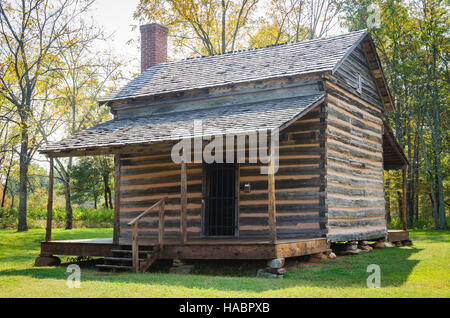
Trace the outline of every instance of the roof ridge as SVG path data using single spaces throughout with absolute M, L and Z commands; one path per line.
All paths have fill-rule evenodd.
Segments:
M 352 34 L 363 33 L 367 31 L 367 29 L 363 29 L 361 30 L 353 31 L 340 34 L 323 37 L 316 38 L 303 40 L 299 41 L 289 41 L 281 43 L 276 44 L 272 44 L 265 46 L 250 48 L 239 49 L 225 52 L 226 53 L 219 53 L 211 55 L 200 55 L 189 57 L 184 58 L 177 60 L 164 62 L 159 64 L 170 64 L 185 61 L 189 61 L 198 59 L 209 58 L 224 56 L 253 51 L 283 46 L 289 45 L 304 44 L 302 43 L 312 42 L 337 38 L 345 36 Z

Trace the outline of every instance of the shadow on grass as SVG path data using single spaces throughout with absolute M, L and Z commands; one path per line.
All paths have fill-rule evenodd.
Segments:
M 289 259 L 286 264 L 287 272 L 284 279 L 273 279 L 255 278 L 257 269 L 264 267 L 265 262 L 257 261 L 202 261 L 190 262 L 196 265 L 192 275 L 181 275 L 167 274 L 170 267 L 170 261 L 159 261 L 152 266 L 151 271 L 145 274 L 125 273 L 113 273 L 97 272 L 94 267 L 95 261 L 78 262 L 82 270 L 82 281 L 92 281 L 108 283 L 121 283 L 159 285 L 189 288 L 212 289 L 235 291 L 251 291 L 258 292 L 295 287 L 327 287 L 331 288 L 346 287 L 365 288 L 367 278 L 371 273 L 366 272 L 368 265 L 377 263 L 381 268 L 382 287 L 399 286 L 406 282 L 410 274 L 419 261 L 410 259 L 412 255 L 422 250 L 414 247 L 395 247 L 357 255 L 339 258 L 335 260 L 327 260 L 314 264 L 305 262 L 303 258 L 297 258 Z M 69 274 L 65 272 L 72 259 L 56 268 L 35 268 L 0 271 L 0 276 L 28 276 L 39 279 L 66 279 Z

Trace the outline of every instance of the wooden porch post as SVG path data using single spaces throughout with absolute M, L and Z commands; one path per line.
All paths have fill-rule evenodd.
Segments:
M 46 234 L 45 241 L 47 242 L 51 241 L 52 220 L 53 198 L 53 191 L 54 175 L 53 177 L 54 164 L 53 157 L 50 157 L 49 180 L 48 192 L 47 213 L 47 217 Z
M 117 154 L 114 157 L 114 189 L 115 193 L 114 206 L 114 218 L 113 239 L 113 244 L 118 244 L 119 242 L 120 228 L 120 156 L 121 155 Z
M 269 165 L 268 170 L 268 220 L 270 237 L 271 243 L 275 244 L 277 241 L 276 216 L 276 206 L 275 185 L 274 162 L 272 155 L 272 149 L 270 149 Z
M 402 203 L 402 226 L 404 231 L 408 230 L 407 229 L 407 225 L 406 208 L 406 201 L 407 187 L 406 172 L 406 168 L 403 168 L 402 172 L 403 178 L 402 182 L 403 184 Z
M 187 234 L 186 230 L 187 226 L 187 175 L 187 165 L 184 159 L 181 164 L 181 197 L 180 230 L 180 234 L 181 242 L 182 244 L 186 244 L 187 240 Z

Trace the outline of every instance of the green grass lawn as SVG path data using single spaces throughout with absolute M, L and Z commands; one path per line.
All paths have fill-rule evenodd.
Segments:
M 66 269 L 71 259 L 63 258 L 63 264 L 57 268 L 49 267 L 33 267 L 34 258 L 39 254 L 39 242 L 44 238 L 45 232 L 42 228 L 21 233 L 11 230 L 0 230 L 0 297 L 450 297 L 450 232 L 426 231 L 414 231 L 411 235 L 414 247 L 389 248 L 312 264 L 295 259 L 288 262 L 288 269 L 284 279 L 271 279 L 255 278 L 256 270 L 263 264 L 256 262 L 197 262 L 196 275 L 174 275 L 166 273 L 168 266 L 162 262 L 153 268 L 151 273 L 142 274 L 97 272 L 93 266 L 83 266 L 81 274 L 81 289 L 69 289 L 66 284 Z M 112 229 L 78 229 L 67 231 L 57 228 L 53 233 L 53 240 L 112 237 Z M 369 274 L 365 271 L 369 264 L 379 264 L 381 268 L 381 288 L 366 288 L 366 280 Z

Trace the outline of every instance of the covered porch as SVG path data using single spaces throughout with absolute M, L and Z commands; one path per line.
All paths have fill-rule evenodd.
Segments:
M 383 129 L 383 164 L 384 170 L 402 170 L 402 208 L 401 212 L 402 230 L 395 230 L 389 231 L 387 239 L 392 242 L 410 241 L 409 234 L 407 230 L 406 205 L 407 191 L 407 171 L 409 163 L 401 147 L 398 143 L 392 130 L 387 122 L 384 122 Z
M 329 248 L 325 238 L 297 239 L 279 239 L 275 244 L 266 238 L 243 239 L 235 238 L 207 238 L 193 239 L 183 244 L 177 240 L 172 239 L 164 241 L 164 247 L 159 256 L 160 259 L 262 259 L 284 258 L 321 253 Z M 112 238 L 104 239 L 68 240 L 49 241 L 41 243 L 41 254 L 45 256 L 56 255 L 60 255 L 102 257 L 108 257 L 112 256 L 112 251 L 119 248 L 119 244 L 114 244 Z M 158 241 L 155 240 L 153 244 L 148 245 L 150 247 L 157 245 Z M 144 249 L 146 245 L 140 245 Z
M 115 120 L 101 124 L 48 147 L 42 151 L 50 159 L 50 174 L 46 238 L 41 247 L 41 255 L 68 255 L 110 257 L 117 248 L 131 248 L 134 271 L 139 268 L 139 251 L 151 247 L 158 251 L 159 259 L 269 259 L 279 257 L 292 257 L 320 253 L 330 248 L 325 235 L 316 235 L 300 226 L 295 230 L 304 232 L 302 237 L 283 237 L 276 232 L 286 232 L 286 225 L 277 228 L 277 202 L 275 192 L 275 162 L 272 145 L 265 145 L 268 158 L 266 165 L 268 173 L 257 177 L 255 184 L 255 205 L 248 220 L 247 228 L 258 235 L 243 235 L 239 230 L 239 220 L 233 225 L 236 229 L 228 235 L 203 232 L 203 225 L 196 224 L 197 228 L 194 237 L 192 230 L 192 194 L 196 195 L 196 217 L 204 220 L 205 203 L 200 195 L 202 191 L 197 186 L 194 193 L 189 187 L 193 180 L 201 187 L 206 183 L 204 169 L 200 172 L 203 163 L 190 165 L 188 159 L 176 164 L 169 159 L 173 145 L 181 139 L 195 140 L 199 138 L 221 136 L 230 133 L 229 129 L 224 131 L 222 126 L 235 127 L 231 134 L 253 133 L 263 128 L 269 132 L 287 127 L 324 101 L 324 94 L 304 96 L 283 101 L 260 103 L 247 108 L 230 106 L 225 109 L 210 109 L 199 112 L 199 118 L 184 114 L 172 113 L 147 118 Z M 51 237 L 53 201 L 53 159 L 59 157 L 94 156 L 97 155 L 114 155 L 115 169 L 114 175 L 115 185 L 114 236 L 109 240 L 53 241 Z M 228 184 L 231 190 L 236 192 L 236 216 L 239 216 L 239 191 L 244 191 L 239 182 L 237 169 L 235 181 Z M 319 215 L 305 215 L 303 222 L 319 227 Z M 202 120 L 205 128 L 200 134 L 195 131 L 195 120 Z M 182 135 L 173 133 L 181 126 L 186 127 Z M 139 206 L 134 200 L 139 195 Z M 192 179 L 194 169 L 197 180 Z M 175 229 L 177 238 L 171 236 Z M 284 218 L 293 218 L 292 213 Z M 152 221 L 145 220 L 148 216 Z

